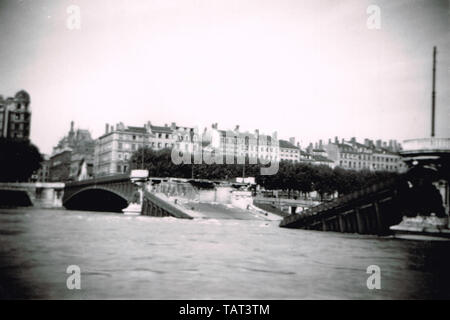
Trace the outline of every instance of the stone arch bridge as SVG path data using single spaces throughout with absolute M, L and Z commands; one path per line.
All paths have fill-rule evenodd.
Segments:
M 133 201 L 139 188 L 132 183 L 128 174 L 119 174 L 121 175 L 108 176 L 81 181 L 69 182 L 65 184 L 63 200 L 63 206 L 69 209 L 91 210 L 98 211 L 113 211 L 120 212 L 123 208 L 127 207 L 129 203 Z

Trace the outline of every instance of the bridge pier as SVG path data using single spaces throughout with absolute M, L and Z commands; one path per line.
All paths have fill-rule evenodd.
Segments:
M 354 210 L 356 218 L 357 224 L 357 232 L 360 234 L 364 234 L 366 230 L 364 223 L 363 217 L 359 209 L 360 208 L 355 208 Z
M 12 194 L 18 194 L 23 193 L 25 198 L 28 197 L 30 202 L 34 207 L 43 208 L 58 208 L 62 207 L 62 200 L 64 188 L 64 183 L 49 183 L 37 182 L 33 183 L 23 182 L 21 183 L 0 183 L 0 191 Z M 4 202 L 6 206 L 10 199 L 5 198 L 0 202 Z M 5 194 L 1 197 L 7 197 Z M 21 206 L 21 203 L 16 205 Z M 15 205 L 12 202 L 11 205 Z
M 340 227 L 339 231 L 342 232 L 346 232 L 345 221 L 344 217 L 341 215 L 339 215 L 339 229 Z
M 143 190 L 145 186 L 145 183 L 148 179 L 148 170 L 132 170 L 130 175 L 130 179 L 132 183 L 136 185 L 138 188 L 136 192 L 137 197 L 131 200 L 128 207 L 122 210 L 125 215 L 139 215 L 142 213 L 143 205 Z

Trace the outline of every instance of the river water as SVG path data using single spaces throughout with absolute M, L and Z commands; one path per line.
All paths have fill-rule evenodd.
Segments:
M 249 220 L 221 220 L 209 219 L 187 220 L 141 216 L 131 217 L 115 213 L 38 209 L 0 209 L 0 298 L 50 299 L 310 299 L 411 299 L 450 298 L 450 241 L 415 241 L 346 234 L 279 228 L 278 222 Z M 68 265 L 78 265 L 81 271 L 81 290 L 69 290 L 66 285 Z M 378 265 L 381 271 L 381 289 L 368 290 L 366 283 L 369 276 L 366 272 L 368 265 Z

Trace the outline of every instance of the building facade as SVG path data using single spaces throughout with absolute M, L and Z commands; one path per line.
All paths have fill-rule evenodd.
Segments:
M 143 147 L 155 150 L 171 149 L 175 147 L 182 151 L 187 151 L 191 152 L 199 149 L 200 142 L 197 137 L 195 128 L 179 126 L 174 122 L 170 125 L 158 126 L 154 125 L 149 121 L 142 127 L 126 126 L 122 123 L 118 123 L 115 127 L 107 124 L 105 129 L 105 133 L 96 140 L 94 156 L 94 175 L 100 176 L 117 174 L 129 172 L 130 168 L 129 161 L 134 152 Z
M 276 131 L 271 135 L 260 134 L 259 130 L 255 130 L 254 133 L 240 131 L 239 126 L 236 126 L 234 130 L 222 130 L 218 128 L 218 124 L 214 123 L 210 128 L 206 128 L 202 135 L 202 147 L 204 152 L 214 152 L 228 158 L 248 159 L 248 163 L 257 163 L 258 160 L 265 163 L 280 161 L 280 154 L 279 143 Z
M 149 133 L 147 130 L 146 126 L 141 127 L 127 126 L 120 122 L 114 126 L 106 124 L 105 133 L 96 140 L 94 156 L 94 175 L 97 176 L 125 173 L 129 171 L 129 161 L 133 153 L 139 149 L 139 147 L 148 146 L 149 142 Z
M 366 139 L 364 144 L 357 142 L 354 137 L 347 141 L 345 140 L 339 141 L 336 137 L 333 143 L 329 140 L 328 144 L 324 146 L 328 156 L 334 163 L 334 165 L 345 169 L 377 171 L 403 172 L 406 168 L 399 154 L 393 150 L 399 150 L 400 146 L 391 142 L 389 147 L 386 143 L 382 143 L 379 139 L 374 145 L 373 141 Z
M 64 182 L 69 180 L 70 175 L 70 171 L 72 151 L 69 147 L 66 149 L 60 149 L 55 153 L 52 154 L 49 161 L 49 182 Z
M 68 134 L 61 138 L 58 143 L 54 148 L 49 160 L 49 181 L 55 182 L 58 181 L 73 181 L 78 180 L 78 174 L 81 166 L 85 161 L 87 166 L 92 165 L 94 156 L 95 142 L 92 138 L 90 132 L 84 129 L 74 129 L 74 122 L 72 121 Z
M 283 140 L 281 139 L 279 140 L 280 158 L 281 161 L 288 161 L 293 163 L 297 163 L 300 162 L 300 148 L 297 146 L 295 146 L 295 142 L 291 137 L 290 141 Z
M 10 97 L 5 100 L 0 95 L 0 137 L 16 139 L 29 139 L 30 133 L 31 119 L 30 96 L 25 90 L 20 90 L 14 97 Z

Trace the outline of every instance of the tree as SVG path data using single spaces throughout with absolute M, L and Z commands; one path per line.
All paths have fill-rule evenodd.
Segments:
M 0 138 L 0 181 L 5 182 L 19 182 L 28 181 L 32 174 L 41 167 L 41 163 L 43 158 L 36 146 L 32 144 L 27 140 L 15 140 L 3 138 Z

